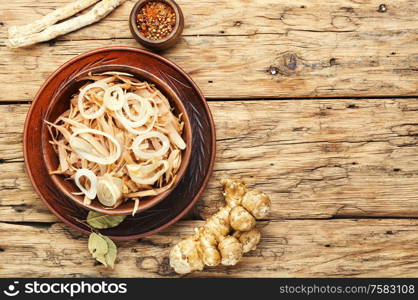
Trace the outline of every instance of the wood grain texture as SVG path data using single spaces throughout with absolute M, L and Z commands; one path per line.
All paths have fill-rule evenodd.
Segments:
M 263 237 L 257 249 L 247 254 L 238 265 L 231 267 L 220 266 L 191 274 L 190 277 L 300 277 L 418 277 L 418 254 L 417 250 L 418 228 L 418 220 L 370 220 L 303 220 L 277 221 L 261 224 Z M 199 226 L 203 222 L 195 221 L 184 221 L 176 224 L 168 230 L 142 240 L 127 242 L 118 242 L 118 256 L 114 270 L 108 270 L 94 261 L 87 249 L 87 237 L 72 231 L 60 223 L 38 227 L 0 223 L 0 277 L 7 277 L 122 277 L 158 277 L 177 276 L 169 266 L 168 254 L 171 246 L 183 236 L 191 233 L 194 226 Z
M 301 100 L 210 101 L 217 129 L 217 159 L 213 176 L 202 198 L 188 215 L 189 219 L 205 218 L 223 204 L 219 180 L 224 177 L 242 177 L 253 188 L 263 189 L 272 197 L 273 208 L 268 220 L 261 223 L 263 238 L 258 249 L 250 253 L 235 267 L 217 267 L 189 275 L 195 277 L 418 277 L 418 123 L 416 117 L 418 110 L 418 86 L 417 67 L 418 2 L 411 0 L 386 1 L 387 12 L 378 12 L 380 0 L 287 1 L 283 0 L 211 0 L 205 1 L 177 0 L 185 14 L 185 28 L 179 45 L 163 54 L 187 71 L 209 99 L 296 98 Z M 92 259 L 87 249 L 87 237 L 71 230 L 56 219 L 36 196 L 25 173 L 22 152 L 23 123 L 31 100 L 48 75 L 71 57 L 98 47 L 113 45 L 139 46 L 129 34 L 128 17 L 135 0 L 129 0 L 101 22 L 61 37 L 56 40 L 24 49 L 10 50 L 4 46 L 8 26 L 25 24 L 72 0 L 16 0 L 0 2 L 0 92 L 0 197 L 0 277 L 81 277 L 85 276 L 112 277 L 168 277 L 177 276 L 169 266 L 168 251 L 172 245 L 203 222 L 186 220 L 157 235 L 137 241 L 118 242 L 119 252 L 115 271 L 107 270 Z M 369 99 L 375 96 L 395 96 L 391 99 Z M 337 97 L 363 97 L 356 100 Z M 413 96 L 407 100 L 396 96 Z M 328 101 L 317 97 L 333 97 Z
M 368 97 L 376 96 L 417 95 L 417 72 L 418 58 L 417 53 L 418 3 L 412 0 L 403 0 L 388 4 L 386 13 L 378 12 L 379 0 L 287 1 L 265 0 L 232 1 L 212 0 L 208 2 L 181 0 L 179 3 L 185 14 L 185 28 L 181 42 L 175 48 L 163 53 L 167 57 L 188 71 L 208 98 L 227 98 L 355 96 Z M 45 43 L 25 49 L 10 50 L 3 46 L 7 27 L 39 17 L 70 0 L 50 1 L 41 0 L 35 6 L 31 0 L 4 1 L 0 5 L 0 19 L 2 26 L 0 33 L 1 47 L 0 90 L 7 91 L 0 94 L 1 101 L 27 101 L 31 99 L 42 82 L 60 65 L 74 56 L 97 47 L 112 45 L 139 46 L 130 36 L 127 19 L 134 2 L 130 0 L 101 22 L 62 37 L 51 43 Z M 12 84 L 20 88 L 11 90 L 7 88 Z
M 223 204 L 219 180 L 224 177 L 240 177 L 246 180 L 251 187 L 256 187 L 270 194 L 273 201 L 271 219 L 294 218 L 329 218 L 337 216 L 418 216 L 418 147 L 416 115 L 418 108 L 417 99 L 390 99 L 348 100 L 338 99 L 333 100 L 261 101 L 236 101 L 232 102 L 214 101 L 209 102 L 217 128 L 217 157 L 214 173 L 206 190 L 196 209 L 195 216 L 205 218 Z M 36 196 L 24 171 L 21 149 L 21 132 L 15 128 L 21 128 L 29 105 L 0 105 L 0 126 L 3 130 L 0 136 L 0 170 L 0 221 L 24 221 L 47 222 L 55 220 Z M 232 104 L 235 117 L 230 117 Z

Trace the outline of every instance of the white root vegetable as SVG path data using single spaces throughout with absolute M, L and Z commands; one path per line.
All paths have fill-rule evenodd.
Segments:
M 91 170 L 87 169 L 78 169 L 76 173 L 75 174 L 75 182 L 77 186 L 88 199 L 94 199 L 96 196 L 96 192 L 97 192 L 96 188 L 97 182 L 97 178 L 96 176 Z M 88 189 L 84 186 L 82 185 L 80 181 L 81 177 L 86 177 L 89 181 L 90 186 Z
M 258 191 L 255 193 L 248 191 L 244 183 L 240 180 L 227 179 L 222 181 L 224 188 L 224 194 L 227 205 L 209 218 L 201 228 L 197 229 L 194 235 L 183 240 L 173 247 L 170 253 L 170 264 L 178 274 L 185 274 L 197 270 L 201 270 L 203 265 L 210 266 L 215 266 L 219 264 L 230 266 L 238 263 L 243 254 L 255 249 L 260 240 L 261 236 L 260 232 L 255 228 L 256 218 L 251 212 L 245 209 L 241 204 L 245 195 L 250 194 L 246 199 L 246 205 L 253 208 L 253 211 L 258 212 L 261 210 L 265 213 L 269 211 L 270 201 L 268 196 L 263 193 Z M 190 255 L 192 248 L 194 256 Z
M 71 32 L 96 22 L 104 18 L 117 7 L 122 4 L 126 0 L 103 0 L 96 4 L 91 10 L 86 13 L 63 22 L 48 27 L 44 30 L 40 32 L 27 35 L 14 35 L 6 41 L 7 47 L 14 48 L 23 47 L 53 39 L 61 35 Z
M 26 25 L 20 26 L 14 26 L 10 27 L 8 31 L 9 35 L 9 39 L 14 37 L 27 35 L 39 32 L 48 27 L 62 20 L 66 19 L 87 8 L 101 0 L 78 0 L 73 2 L 69 3 L 62 7 L 57 9 L 37 20 L 32 23 Z

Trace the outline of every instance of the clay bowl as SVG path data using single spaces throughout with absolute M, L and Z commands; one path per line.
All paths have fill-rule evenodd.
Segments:
M 129 24 L 130 30 L 135 40 L 144 46 L 155 51 L 161 51 L 169 48 L 173 46 L 177 43 L 181 36 L 184 26 L 184 17 L 182 12 L 180 8 L 175 1 L 171 0 L 139 0 L 134 6 L 130 14 L 129 20 Z M 149 2 L 162 2 L 172 7 L 176 16 L 176 22 L 175 26 L 173 30 L 169 35 L 162 39 L 154 40 L 147 38 L 142 34 L 140 32 L 137 26 L 137 16 L 143 6 Z
M 139 205 L 137 212 L 145 211 L 164 200 L 178 184 L 183 176 L 186 170 L 190 160 L 192 144 L 192 135 L 191 126 L 188 114 L 182 102 L 174 91 L 163 81 L 145 70 L 125 65 L 103 65 L 98 67 L 89 68 L 79 73 L 63 85 L 56 91 L 51 100 L 46 113 L 45 118 L 48 122 L 53 122 L 65 111 L 69 109 L 71 96 L 78 93 L 80 87 L 87 82 L 81 78 L 90 73 L 95 74 L 110 71 L 124 72 L 132 74 L 136 78 L 142 81 L 146 81 L 153 84 L 166 96 L 174 110 L 175 115 L 183 114 L 184 127 L 182 136 L 188 147 L 182 153 L 182 162 L 172 187 L 163 193 L 156 196 L 142 198 Z M 134 201 L 127 201 L 116 208 L 110 209 L 104 206 L 96 199 L 89 205 L 83 203 L 83 196 L 76 195 L 72 194 L 79 191 L 76 185 L 65 177 L 61 175 L 52 175 L 52 179 L 58 189 L 69 198 L 73 200 L 78 205 L 87 209 L 110 215 L 128 215 L 133 213 Z M 58 156 L 49 142 L 51 138 L 46 123 L 42 124 L 42 133 L 43 155 L 47 171 L 50 172 L 57 169 L 59 164 Z

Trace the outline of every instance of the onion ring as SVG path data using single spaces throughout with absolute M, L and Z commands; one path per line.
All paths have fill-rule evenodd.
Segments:
M 103 100 L 104 105 L 110 110 L 115 111 L 120 110 L 124 105 L 126 101 L 126 97 L 123 90 L 120 86 L 115 85 L 105 89 Z
M 93 88 L 100 88 L 104 90 L 105 91 L 108 87 L 108 85 L 104 83 L 100 82 L 94 82 L 81 89 L 78 98 L 78 106 L 80 113 L 84 118 L 89 119 L 94 119 L 101 116 L 105 111 L 105 106 L 100 106 L 100 107 L 96 112 L 89 114 L 86 113 L 83 106 L 83 101 L 85 93 L 89 90 Z
M 92 199 L 96 198 L 96 192 L 97 192 L 96 188 L 97 182 L 97 178 L 96 176 L 91 170 L 87 169 L 78 169 L 75 174 L 75 178 L 74 179 L 77 186 L 84 194 L 87 198 Z M 90 188 L 87 190 L 80 182 L 80 178 L 84 176 L 88 178 L 90 182 Z
M 133 142 L 131 148 L 134 153 L 138 158 L 147 160 L 165 155 L 169 148 L 170 142 L 168 138 L 166 136 L 159 132 L 155 131 L 151 131 L 143 134 L 136 137 Z M 150 138 L 155 138 L 159 139 L 162 143 L 162 147 L 156 151 L 152 152 L 146 152 L 142 151 L 139 147 L 144 140 L 148 139 Z

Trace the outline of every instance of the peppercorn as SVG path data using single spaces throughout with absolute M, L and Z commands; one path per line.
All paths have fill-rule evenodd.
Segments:
M 152 40 L 157 40 L 162 39 L 168 36 L 173 30 L 175 26 L 176 20 L 176 16 L 173 8 L 169 5 L 163 2 L 157 1 L 153 1 L 145 4 L 137 15 L 137 26 L 141 34 L 145 37 Z

